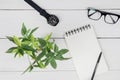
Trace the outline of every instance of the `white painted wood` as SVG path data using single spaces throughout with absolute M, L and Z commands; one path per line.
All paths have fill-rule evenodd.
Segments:
M 28 66 L 28 62 L 27 58 L 14 58 L 12 54 L 8 54 L 4 52 L 11 46 L 13 46 L 13 44 L 7 40 L 5 39 L 0 39 L 0 44 L 3 46 L 0 46 L 0 50 L 1 48 L 0 53 L 1 53 L 0 56 L 0 71 L 23 71 Z M 120 62 L 119 64 L 120 58 L 120 48 L 119 50 L 120 46 L 120 39 L 99 39 L 101 47 L 103 51 L 105 58 L 105 59 L 110 70 L 120 70 Z M 56 62 L 58 63 L 58 68 L 55 70 L 75 70 L 74 65 L 72 61 L 72 59 L 65 61 L 60 61 Z M 62 48 L 66 48 L 66 47 L 65 43 L 63 39 L 57 39 L 55 40 L 58 45 Z M 54 68 L 53 70 L 50 66 L 48 67 L 46 67 L 48 68 L 44 70 L 46 71 L 54 71 Z M 64 56 L 66 57 L 70 57 L 72 56 L 68 53 Z M 35 69 L 34 71 L 39 71 L 39 69 Z
M 0 72 L 0 79 L 3 80 L 63 80 L 61 79 L 70 80 L 79 80 L 75 71 L 59 71 L 57 72 L 34 72 L 28 73 L 21 75 L 21 72 Z
M 40 28 L 36 31 L 35 35 L 38 36 L 43 36 L 51 32 L 53 32 L 53 37 L 63 37 L 63 36 L 65 32 L 66 31 L 71 29 L 76 28 L 83 25 L 87 24 L 91 23 L 90 24 L 94 26 L 96 32 L 98 37 L 120 37 L 120 21 L 118 21 L 118 23 L 112 25 L 110 24 L 106 24 L 104 21 L 103 17 L 98 21 L 96 21 L 92 20 L 87 17 L 87 12 L 86 10 L 80 11 L 76 11 L 72 10 L 74 11 L 68 10 L 69 11 L 55 10 L 49 10 L 49 12 L 50 12 L 57 15 L 59 17 L 60 21 L 60 23 L 55 27 L 51 26 L 47 24 L 46 19 L 41 16 L 35 11 L 0 11 L 0 22 L 1 20 L 0 25 L 1 29 L 0 30 L 0 37 L 4 37 L 10 35 L 16 35 L 20 36 L 21 23 L 22 24 L 24 22 L 28 28 L 33 28 L 38 27 Z M 112 10 L 112 12 L 116 12 L 119 13 L 119 10 Z
M 0 71 L 24 71 L 29 65 L 28 57 L 26 56 L 25 56 L 21 58 L 17 57 L 15 59 L 13 54 L 5 53 L 7 49 L 8 49 L 12 46 L 15 46 L 12 44 L 13 43 L 5 39 L 4 41 L 4 39 L 0 39 L 0 44 L 2 44 L 2 46 L 0 46 L 0 50 L 1 48 L 0 53 L 1 53 L 0 56 Z M 58 63 L 57 68 L 58 69 L 54 69 L 50 66 L 49 66 L 45 69 L 41 70 L 43 69 L 35 68 L 34 71 L 49 71 L 64 70 L 68 70 L 66 71 L 71 70 L 75 70 L 74 67 L 74 63 L 73 65 L 72 59 L 68 59 L 70 60 L 62 61 L 57 61 L 57 65 Z M 57 44 L 58 44 L 60 49 L 62 48 L 66 48 L 66 46 L 64 42 L 64 40 L 60 39 L 61 40 L 56 39 L 58 40 L 55 40 Z M 67 57 L 71 57 L 69 53 L 68 53 L 63 56 Z
M 119 2 L 120 4 L 120 1 L 118 0 L 109 0 L 111 1 L 107 0 L 96 0 L 98 1 L 94 0 L 32 0 L 34 1 L 39 5 L 44 8 L 49 9 L 84 9 L 88 7 L 92 7 L 103 8 L 119 8 L 120 6 Z M 0 9 L 31 9 L 31 7 L 27 4 L 23 1 L 25 0 L 0 0 Z
M 94 80 L 120 80 L 120 71 L 110 71 L 106 72 L 97 76 L 96 75 Z
M 45 35 L 51 32 L 53 32 L 53 36 L 51 37 L 63 37 L 65 31 L 75 28 L 82 25 L 87 24 L 89 23 L 93 25 L 98 37 L 105 37 L 105 38 L 109 37 L 113 38 L 118 37 L 120 37 L 120 20 L 119 22 L 113 25 L 106 24 L 103 20 L 103 18 L 102 17 L 99 21 L 95 21 L 88 19 L 87 15 L 87 11 L 82 9 L 86 9 L 88 7 L 93 7 L 103 9 L 120 9 L 120 0 L 69 0 L 34 0 L 35 2 L 43 8 L 46 9 L 49 13 L 54 14 L 58 16 L 60 20 L 60 23 L 55 27 L 49 26 L 46 21 L 45 18 L 42 17 L 30 6 L 22 0 L 0 0 L 0 38 L 4 38 L 9 35 L 16 35 L 20 36 L 20 31 L 22 22 L 26 22 L 24 23 L 30 28 L 40 27 L 39 28 L 34 35 L 43 37 Z M 0 39 L 0 80 L 36 80 L 40 79 L 41 80 L 63 80 L 61 79 L 70 80 L 79 80 L 77 75 L 75 71 L 74 65 L 71 60 L 66 61 L 62 62 L 58 61 L 58 68 L 55 70 L 50 67 L 50 66 L 44 70 L 35 69 L 33 72 L 24 74 L 25 75 L 21 75 L 22 71 L 27 67 L 28 63 L 27 58 L 16 58 L 16 59 L 10 54 L 6 54 L 5 52 L 9 47 L 13 45 L 12 43 L 5 39 Z M 105 73 L 100 75 L 95 76 L 95 80 L 120 80 L 120 76 L 119 78 L 120 72 L 117 70 L 120 70 L 120 62 L 119 64 L 120 58 L 120 45 L 120 39 L 99 39 L 101 46 L 105 56 L 106 61 L 108 66 L 111 71 Z M 64 40 L 60 39 L 57 39 L 56 42 L 62 48 L 66 47 Z M 120 10 L 111 10 L 111 12 L 120 14 Z M 66 57 L 71 57 L 70 56 L 69 52 L 66 56 L 65 54 Z

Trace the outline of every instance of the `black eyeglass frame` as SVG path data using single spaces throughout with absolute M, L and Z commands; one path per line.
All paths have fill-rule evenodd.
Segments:
M 93 8 L 89 7 L 88 10 L 88 18 L 92 19 L 93 20 L 99 20 L 103 15 L 104 17 L 104 21 L 109 24 L 113 24 L 117 23 L 120 17 L 120 15 L 114 13 L 103 11 Z M 98 19 L 94 19 L 90 17 L 92 15 L 89 15 L 89 11 L 92 10 L 93 10 L 100 13 L 101 15 Z M 113 21 L 113 23 L 110 23 L 106 21 L 106 16 L 109 15 L 113 15 L 118 17 L 119 18 L 115 21 L 111 18 Z

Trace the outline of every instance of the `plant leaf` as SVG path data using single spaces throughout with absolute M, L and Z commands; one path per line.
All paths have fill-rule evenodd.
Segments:
M 39 44 L 40 42 L 41 47 L 44 47 L 46 45 L 46 41 L 44 39 L 40 38 L 38 38 Z
M 24 22 L 22 25 L 21 34 L 24 36 L 26 34 L 27 30 L 25 24 L 24 26 Z
M 55 43 L 54 47 L 54 51 L 57 52 L 58 52 L 59 49 L 57 45 Z
M 62 55 L 68 52 L 70 50 L 66 49 L 62 49 L 60 50 L 59 50 L 57 55 Z
M 55 56 L 55 59 L 58 60 L 67 60 L 72 58 L 65 58 L 62 56 Z
M 25 73 L 27 71 L 32 71 L 34 67 L 44 68 L 50 64 L 55 70 L 57 67 L 56 59 L 57 60 L 66 60 L 71 58 L 64 58 L 63 55 L 64 54 L 68 52 L 68 50 L 66 49 L 62 49 L 60 51 L 58 46 L 56 46 L 58 45 L 53 42 L 55 41 L 51 42 L 50 39 L 52 35 L 52 33 L 51 33 L 46 36 L 44 37 L 46 38 L 37 38 L 33 36 L 33 33 L 39 28 L 37 27 L 33 29 L 27 29 L 25 25 L 24 24 L 23 22 L 21 30 L 22 37 L 20 38 L 16 36 L 10 37 L 11 36 L 7 36 L 7 40 L 8 39 L 13 42 L 13 43 L 17 45 L 17 47 L 12 47 L 10 48 L 5 52 L 10 53 L 15 53 L 15 58 L 16 56 L 20 56 L 20 57 L 24 55 L 25 54 L 29 57 L 30 57 L 31 60 L 29 61 L 31 61 L 29 66 L 28 67 L 23 73 Z
M 14 44 L 14 40 L 13 37 L 7 36 L 7 38 L 8 40 L 13 42 Z
M 55 59 L 53 58 L 50 62 L 51 66 L 55 69 L 57 68 L 57 65 Z
M 28 71 L 30 72 L 31 70 L 32 72 L 33 66 L 31 65 L 21 74 L 23 74 Z
M 52 57 L 50 58 L 54 57 L 54 54 L 56 53 L 50 52 L 46 54 L 46 57 Z
M 47 42 L 47 45 L 49 49 L 53 49 L 53 42 Z
M 46 53 L 46 51 L 44 49 L 36 58 L 34 62 L 34 63 L 40 61 L 38 60 L 42 60 L 41 59 Z
M 22 48 L 25 50 L 35 52 L 36 50 L 32 47 L 26 44 L 22 44 Z
M 32 29 L 29 35 L 30 36 L 39 28 L 37 27 L 33 29 Z
M 40 61 L 39 60 L 38 65 L 40 68 L 45 68 L 45 65 Z
M 46 66 L 50 63 L 51 59 L 52 58 L 46 58 L 45 66 Z
M 14 56 L 15 57 L 20 53 L 16 52 Z
M 23 45 L 27 45 L 31 43 L 31 41 L 24 40 L 24 42 L 23 40 L 21 44 Z
M 30 72 L 33 70 L 33 66 L 31 65 L 29 69 L 29 73 Z
M 44 39 L 47 41 L 51 38 L 52 34 L 51 32 L 49 35 L 48 33 L 47 37 L 46 35 Z
M 10 48 L 5 52 L 8 53 L 12 53 L 18 48 L 16 47 L 12 47 Z
M 21 42 L 18 37 L 14 36 L 13 39 L 15 44 L 19 46 L 21 46 Z
M 23 56 L 24 54 L 24 50 L 20 48 L 19 50 L 18 48 L 18 51 L 20 55 L 18 56 Z

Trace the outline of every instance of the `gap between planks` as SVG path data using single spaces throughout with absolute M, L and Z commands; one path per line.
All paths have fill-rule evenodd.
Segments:
M 97 37 L 97 39 L 120 39 L 120 37 Z M 65 39 L 65 37 L 53 37 L 50 39 Z M 8 39 L 6 38 L 0 38 L 1 39 Z
M 42 71 L 38 70 L 40 71 L 31 71 L 34 72 L 63 72 L 67 71 L 68 73 L 68 71 L 73 72 L 77 70 L 40 70 Z M 24 71 L 0 71 L 0 73 L 3 72 L 21 72 L 22 73 Z
M 0 9 L 0 11 L 35 11 L 35 9 Z M 58 11 L 56 10 L 61 11 L 83 11 L 88 9 L 44 9 L 47 10 L 53 10 Z M 104 8 L 100 9 L 102 8 L 98 8 L 96 9 L 103 10 L 120 10 L 120 8 L 112 8 L 106 9 Z

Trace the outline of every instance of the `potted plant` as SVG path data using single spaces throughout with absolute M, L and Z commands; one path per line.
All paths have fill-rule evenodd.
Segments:
M 27 55 L 28 56 L 30 60 L 29 61 L 30 65 L 28 67 L 24 72 L 25 73 L 27 71 L 31 71 L 36 67 L 44 69 L 45 68 L 50 64 L 52 67 L 52 68 L 56 69 L 57 68 L 57 64 L 56 61 L 58 60 L 62 61 L 63 60 L 67 60 L 71 58 L 64 58 L 66 57 L 62 56 L 68 52 L 68 49 L 59 49 L 59 48 L 55 42 L 54 41 L 50 41 L 50 40 L 52 33 L 49 33 L 51 34 L 45 36 L 44 38 L 36 37 L 32 34 L 39 28 L 37 27 L 33 29 L 27 29 L 25 25 L 24 24 L 23 22 L 21 32 L 22 37 L 14 36 L 7 36 L 7 39 L 16 45 L 14 46 L 9 48 L 6 52 L 6 53 L 10 53 L 14 54 L 15 58 L 16 56 L 23 57 L 25 55 Z

